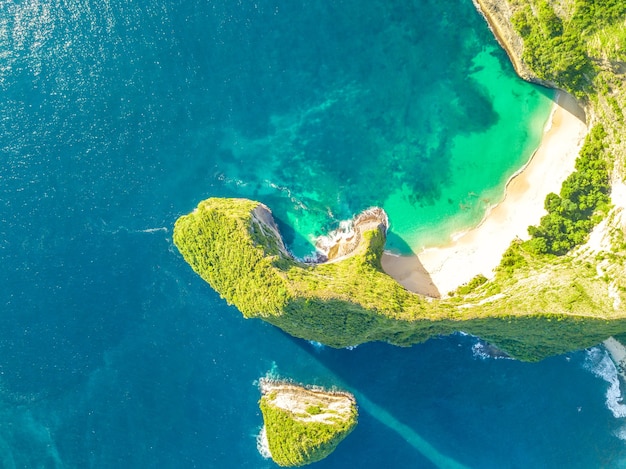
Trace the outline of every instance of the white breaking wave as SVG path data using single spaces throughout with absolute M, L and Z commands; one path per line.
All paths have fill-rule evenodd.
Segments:
M 266 427 L 262 426 L 261 430 L 259 432 L 256 437 L 257 450 L 261 456 L 265 459 L 271 459 L 272 456 L 269 447 L 266 431 Z
M 616 437 L 623 441 L 626 441 L 626 425 L 621 427 L 619 427 L 621 428 L 614 433 Z
M 476 342 L 472 347 L 472 354 L 474 358 L 485 360 L 489 358 L 490 358 L 490 356 L 487 352 L 484 344 L 480 342 Z
M 486 360 L 489 359 L 511 359 L 511 357 L 501 350 L 494 346 L 477 338 L 476 337 L 476 341 L 471 348 L 473 357 L 476 359 Z M 458 334 L 465 336 L 470 336 L 466 333 L 462 332 Z
M 275 361 L 272 361 L 272 365 L 270 369 L 266 374 L 264 378 L 270 380 L 276 380 L 280 378 L 280 373 L 279 375 L 278 367 Z
M 596 376 L 601 378 L 609 384 L 606 394 L 606 406 L 611 411 L 615 418 L 626 418 L 626 406 L 623 402 L 622 392 L 620 384 L 619 374 L 617 369 L 609 354 L 605 350 L 598 347 L 594 347 L 586 352 L 585 368 L 592 372 Z M 621 435 L 616 436 L 623 439 Z
M 323 252 L 327 252 L 332 247 L 340 241 L 344 239 L 348 239 L 353 237 L 355 233 L 354 230 L 354 218 L 349 220 L 343 220 L 339 222 L 339 226 L 337 228 L 326 235 L 319 236 L 316 240 L 316 247 Z
M 259 379 L 253 380 L 252 385 L 259 388 L 264 380 L 273 381 L 280 380 L 280 376 L 276 362 L 272 361 L 271 368 L 267 371 L 265 375 Z
M 311 341 L 308 341 L 313 347 L 316 351 L 319 351 L 325 348 L 325 347 L 322 343 L 315 341 Z
M 157 228 L 150 228 L 141 230 L 137 230 L 137 232 L 146 233 L 152 233 L 161 231 L 166 232 L 168 232 L 168 228 L 166 227 L 161 227 Z
M 360 223 L 365 218 L 373 216 L 380 219 L 386 230 L 389 228 L 389 220 L 387 214 L 383 209 L 376 207 L 371 207 L 355 215 L 352 219 L 339 221 L 339 227 L 325 235 L 322 235 L 314 239 L 315 253 L 309 257 L 314 262 L 325 262 L 331 249 L 338 244 L 352 240 L 356 234 L 356 225 Z

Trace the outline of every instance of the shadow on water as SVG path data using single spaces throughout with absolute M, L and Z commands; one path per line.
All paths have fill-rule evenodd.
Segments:
M 419 456 L 416 460 L 414 452 L 412 459 L 422 467 L 451 468 L 463 468 L 467 466 L 447 455 L 420 434 L 418 428 L 410 424 L 414 416 L 400 409 L 398 405 L 406 404 L 405 398 L 395 399 L 394 403 L 389 402 L 388 396 L 401 396 L 420 378 L 414 373 L 409 381 L 402 382 L 403 373 L 397 372 L 397 367 L 388 365 L 391 363 L 400 364 L 416 357 L 414 351 L 382 344 L 367 344 L 351 351 L 333 349 L 291 338 L 298 347 L 314 361 L 307 369 L 308 380 L 303 376 L 305 384 L 317 384 L 327 387 L 335 386 L 353 393 L 358 403 L 361 415 L 360 419 L 367 426 L 376 426 L 377 442 L 371 444 L 381 446 L 367 458 L 394 457 L 385 455 L 384 448 L 389 446 L 389 441 L 383 436 L 386 432 L 399 438 L 407 444 L 406 450 L 418 452 Z M 291 371 L 297 373 L 280 377 L 298 379 L 299 370 L 281 370 L 287 373 Z M 311 382 L 311 373 L 317 373 L 317 381 Z M 402 450 L 394 444 L 395 452 Z
M 559 104 L 564 109 L 582 122 L 587 123 L 587 117 L 584 109 L 574 96 L 564 91 L 556 91 L 553 89 L 538 85 L 535 85 L 536 91 L 544 96 L 549 98 L 554 102 Z

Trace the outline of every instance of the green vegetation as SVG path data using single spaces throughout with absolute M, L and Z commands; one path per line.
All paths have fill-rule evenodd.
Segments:
M 281 466 L 301 466 L 321 460 L 333 452 L 341 441 L 353 430 L 357 423 L 357 410 L 355 400 L 345 395 L 338 397 L 347 403 L 342 414 L 337 412 L 325 405 L 323 392 L 317 390 L 316 394 L 322 394 L 321 398 L 316 400 L 317 404 L 307 407 L 307 413 L 298 412 L 299 405 L 298 400 L 310 398 L 311 391 L 288 384 L 287 396 L 282 398 L 289 401 L 293 409 L 288 409 L 276 403 L 276 397 L 263 395 L 259 403 L 262 413 L 270 452 L 274 461 Z M 298 396 L 298 392 L 304 393 L 302 397 Z M 338 399 L 331 394 L 330 399 Z
M 499 274 L 512 275 L 516 270 L 527 266 L 528 264 L 524 256 L 521 251 L 522 242 L 518 240 L 514 240 L 504 254 L 500 263 L 500 264 L 496 270 Z
M 484 275 L 480 274 L 471 279 L 466 285 L 463 285 L 458 288 L 456 293 L 462 295 L 466 295 L 472 292 L 482 285 L 486 283 L 488 280 Z
M 311 415 L 318 415 L 322 413 L 322 410 L 320 406 L 318 405 L 311 405 L 306 408 L 306 412 Z
M 523 250 L 509 255 L 516 267 L 510 272 L 503 270 L 493 282 L 472 286 L 472 291 L 451 298 L 432 301 L 408 292 L 381 270 L 380 261 L 386 236 L 378 230 L 366 231 L 352 256 L 338 262 L 316 265 L 301 264 L 280 249 L 282 242 L 261 218 L 260 213 L 266 210 L 258 203 L 240 199 L 209 199 L 200 203 L 195 211 L 177 220 L 174 231 L 174 242 L 188 263 L 230 303 L 235 305 L 246 317 L 259 317 L 281 328 L 293 336 L 316 341 L 335 347 L 344 347 L 370 341 L 385 341 L 399 345 L 408 345 L 460 330 L 479 336 L 520 359 L 532 360 L 594 345 L 613 334 L 626 332 L 626 316 L 613 309 L 613 300 L 606 294 L 607 284 L 582 262 L 564 258 L 560 263 L 531 258 Z M 609 272 L 615 277 L 625 274 L 618 270 Z M 530 279 L 539 277 L 543 280 L 537 284 Z M 620 278 L 620 285 L 626 285 L 626 279 Z
M 564 183 L 559 195 L 551 194 L 546 198 L 545 207 L 548 213 L 537 226 L 528 227 L 531 240 L 521 246 L 527 251 L 536 255 L 553 255 L 562 256 L 585 242 L 592 228 L 609 213 L 610 174 L 612 170 L 623 173 L 626 153 L 621 138 L 624 133 L 624 108 L 626 100 L 623 75 L 626 70 L 626 2 L 617 0 L 508 0 L 514 11 L 511 22 L 524 41 L 523 59 L 537 76 L 573 93 L 585 103 L 587 112 L 597 123 L 587 137 L 576 164 L 576 170 Z M 515 259 L 505 257 L 500 267 L 501 272 L 515 267 Z
M 536 0 L 533 5 L 528 5 L 524 8 L 517 11 L 512 18 L 512 23 L 524 40 L 524 52 L 522 58 L 527 65 L 536 73 L 539 78 L 553 82 L 559 86 L 577 94 L 589 87 L 584 75 L 593 72 L 593 66 L 586 54 L 580 46 L 577 36 L 580 32 L 570 27 L 566 27 L 546 0 Z
M 184 254 L 186 259 L 198 274 L 231 303 L 236 304 L 245 317 L 261 315 L 268 316 L 278 314 L 287 302 L 287 285 L 284 278 L 278 274 L 273 264 L 277 259 L 278 249 L 275 238 L 262 231 L 263 224 L 251 223 L 251 212 L 259 203 L 243 200 L 230 201 L 217 199 L 209 199 L 198 206 L 198 217 L 193 213 L 177 221 L 174 234 L 174 242 Z M 259 292 L 271 292 L 271 295 L 259 294 Z M 249 229 L 256 230 L 248 233 Z
M 590 55 L 585 45 L 585 40 L 604 28 L 623 22 L 626 15 L 626 3 L 621 0 L 573 0 L 573 12 L 569 18 L 563 19 L 556 14 L 551 3 L 546 0 L 512 0 L 511 2 L 517 9 L 511 20 L 513 25 L 524 41 L 523 60 L 535 73 L 540 78 L 554 83 L 558 86 L 580 97 L 591 91 L 593 79 L 599 68 Z M 619 46 L 624 44 L 624 36 L 618 36 L 617 42 L 611 41 L 610 45 L 619 54 Z M 603 38 L 608 43 L 608 37 Z
M 547 196 L 545 206 L 548 213 L 540 220 L 540 225 L 528 227 L 532 239 L 525 244 L 532 253 L 562 255 L 568 252 L 574 247 L 584 243 L 592 229 L 608 211 L 610 186 L 607 160 L 604 154 L 603 141 L 607 134 L 601 124 L 595 126 L 587 136 L 576 163 L 575 171 L 564 182 L 559 195 L 552 193 Z

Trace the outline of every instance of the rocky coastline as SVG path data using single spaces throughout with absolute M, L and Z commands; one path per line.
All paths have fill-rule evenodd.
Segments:
M 506 52 L 516 72 L 522 79 L 552 88 L 557 88 L 556 84 L 538 78 L 524 62 L 522 58 L 524 49 L 523 40 L 513 27 L 511 19 L 515 9 L 508 1 L 494 0 L 472 0 L 477 9 L 485 19 L 497 40 Z M 612 337 L 602 343 L 615 364 L 622 379 L 626 379 L 626 345 Z M 593 109 L 585 105 L 585 111 L 594 119 Z
M 509 2 L 497 0 L 472 0 L 476 8 L 485 19 L 489 27 L 500 44 L 507 54 L 518 76 L 527 81 L 551 88 L 557 88 L 556 84 L 540 79 L 536 75 L 524 62 L 522 58 L 524 47 L 522 38 L 515 30 L 511 22 L 511 18 L 514 13 L 514 9 Z

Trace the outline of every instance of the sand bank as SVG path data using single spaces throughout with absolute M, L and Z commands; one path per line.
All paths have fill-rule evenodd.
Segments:
M 545 213 L 544 202 L 546 195 L 551 192 L 558 193 L 563 181 L 573 172 L 576 158 L 587 131 L 584 114 L 573 98 L 565 93 L 558 92 L 554 106 L 539 147 L 526 165 L 508 182 L 503 200 L 491 208 L 478 226 L 465 232 L 455 234 L 451 242 L 443 246 L 425 249 L 416 256 L 396 256 L 386 252 L 382 261 L 384 270 L 409 290 L 430 296 L 446 295 L 478 274 L 491 278 L 494 274 L 493 270 L 499 263 L 504 252 L 515 238 L 528 239 L 528 225 L 536 224 Z

